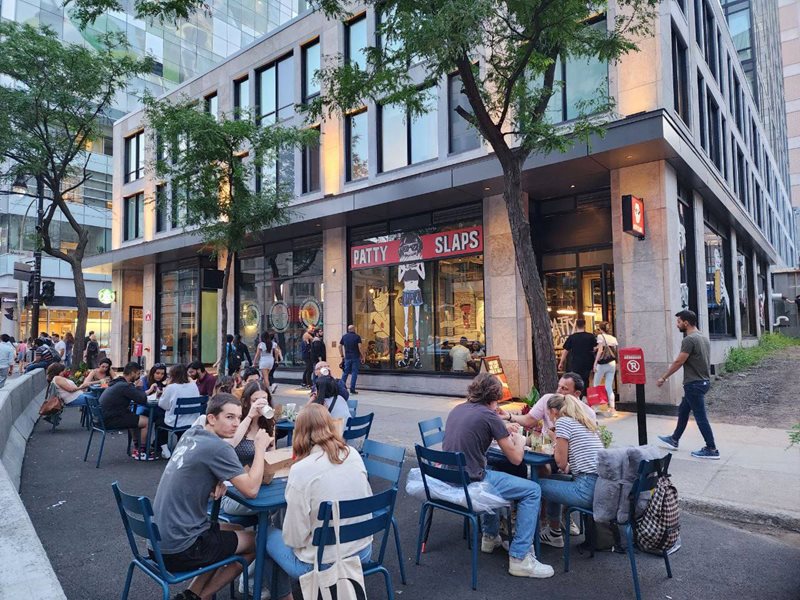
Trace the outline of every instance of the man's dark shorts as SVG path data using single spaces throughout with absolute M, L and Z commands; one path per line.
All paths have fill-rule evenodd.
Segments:
M 125 412 L 127 413 L 114 414 L 107 417 L 104 414 L 104 424 L 107 429 L 133 429 L 138 428 L 139 417 L 136 413 Z
M 221 530 L 218 523 L 212 523 L 210 528 L 200 535 L 190 547 L 178 554 L 163 554 L 164 562 L 168 570 L 173 573 L 191 571 L 210 565 L 235 555 L 238 544 L 238 537 L 236 531 L 226 530 Z

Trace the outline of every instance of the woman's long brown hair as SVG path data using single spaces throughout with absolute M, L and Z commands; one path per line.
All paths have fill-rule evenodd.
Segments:
M 293 443 L 293 449 L 296 460 L 300 460 L 308 456 L 314 446 L 320 446 L 328 456 L 331 463 L 338 464 L 343 463 L 349 452 L 349 448 L 339 432 L 327 408 L 322 405 L 313 403 L 305 406 L 298 415 L 295 424 Z

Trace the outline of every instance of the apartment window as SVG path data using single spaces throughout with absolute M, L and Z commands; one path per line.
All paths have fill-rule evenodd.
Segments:
M 366 13 L 348 22 L 345 26 L 345 59 L 347 63 L 356 66 L 365 71 L 367 67 L 367 61 L 366 50 L 368 46 Z
M 459 75 L 449 75 L 448 80 L 448 118 L 449 153 L 458 153 L 478 148 L 480 144 L 479 133 L 460 115 L 455 111 L 459 106 L 471 114 L 471 109 L 469 101 L 463 92 L 461 79 Z
M 345 137 L 345 142 L 347 150 L 347 180 L 351 181 L 367 177 L 368 175 L 368 133 L 367 110 L 356 113 L 346 116 Z
M 256 181 L 256 191 L 260 193 L 274 190 L 283 194 L 293 194 L 294 190 L 294 147 L 280 149 L 276 157 L 272 159 L 264 161 L 260 173 L 257 174 Z
M 144 147 L 145 139 L 144 132 L 142 131 L 125 139 L 125 164 L 126 166 L 124 179 L 125 183 L 132 182 L 144 176 Z
M 738 130 L 744 135 L 743 129 L 742 94 L 740 81 L 737 75 L 734 73 L 733 80 L 733 98 L 735 119 Z
M 140 193 L 124 199 L 124 208 L 125 212 L 124 225 L 124 240 L 126 241 L 141 238 L 143 234 L 144 208 L 144 194 Z
M 258 71 L 257 76 L 258 123 L 274 123 L 278 120 L 284 120 L 294 115 L 294 73 L 292 56 L 290 55 Z
M 113 137 L 104 136 L 103 139 L 103 154 L 107 156 L 113 156 Z
M 438 130 L 438 98 L 433 87 L 425 102 L 425 112 L 412 118 L 407 112 L 404 106 L 388 104 L 381 106 L 379 115 L 380 143 L 380 171 L 384 172 L 408 165 L 432 159 L 438 156 L 437 134 Z
M 159 184 L 156 188 L 156 232 L 163 232 L 168 230 L 168 209 L 166 191 L 166 186 L 163 184 Z
M 740 202 L 744 206 L 746 206 L 746 174 L 744 154 L 737 145 L 736 167 L 737 189 L 737 196 Z
M 674 109 L 685 123 L 690 126 L 688 81 L 687 48 L 675 30 L 673 28 L 672 35 L 672 58 L 673 80 L 673 89 Z
M 706 90 L 703 77 L 698 74 L 697 81 L 697 88 L 698 100 L 697 105 L 699 109 L 699 126 L 701 146 L 704 150 L 708 151 L 707 127 L 706 114 L 706 105 L 705 96 Z
M 245 77 L 234 82 L 234 119 L 238 120 L 243 113 L 247 113 L 250 108 L 250 93 L 249 78 Z
M 744 9 L 727 15 L 729 31 L 740 60 L 743 62 L 752 58 L 751 27 L 749 3 L 745 3 L 746 8 Z
M 302 193 L 306 193 L 319 191 L 321 187 L 321 165 L 320 142 L 318 137 L 317 141 L 303 148 L 302 153 Z
M 717 78 L 717 61 L 716 44 L 715 25 L 712 11 L 708 7 L 704 6 L 704 53 L 705 59 L 713 76 Z
M 404 48 L 403 40 L 393 36 L 391 39 L 383 32 L 384 25 L 394 16 L 394 6 L 385 12 L 381 11 L 377 11 L 376 35 L 376 39 L 384 54 L 392 58 Z
M 169 209 L 169 217 L 170 227 L 174 229 L 178 227 L 179 223 L 181 200 L 181 196 L 186 194 L 182 194 L 182 186 L 174 179 L 171 184 L 170 202 Z
M 320 94 L 320 84 L 315 77 L 315 72 L 319 70 L 321 61 L 320 56 L 320 43 L 318 39 L 302 48 L 302 76 L 303 88 L 302 95 L 304 103 Z
M 719 108 L 711 93 L 707 91 L 708 117 L 708 154 L 717 169 L 721 171 L 721 164 L 722 158 L 720 132 L 720 113 Z
M 205 97 L 205 111 L 212 116 L 215 120 L 219 118 L 218 109 L 218 95 L 215 93 Z

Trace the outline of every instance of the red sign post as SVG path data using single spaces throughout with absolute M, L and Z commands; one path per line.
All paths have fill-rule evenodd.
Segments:
M 621 380 L 622 384 L 636 384 L 637 420 L 639 445 L 647 445 L 645 390 L 646 379 L 644 354 L 641 348 L 633 347 L 619 348 Z

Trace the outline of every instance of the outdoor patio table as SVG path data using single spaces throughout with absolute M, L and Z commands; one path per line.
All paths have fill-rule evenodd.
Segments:
M 287 432 L 287 436 L 286 438 L 287 442 L 287 446 L 292 446 L 293 431 L 295 427 L 294 421 L 284 420 L 277 422 L 275 426 L 277 430 L 282 430 Z
M 554 459 L 552 455 L 544 453 L 529 451 L 527 450 L 524 452 L 523 463 L 530 466 L 530 479 L 533 481 L 538 482 L 538 478 L 537 467 L 547 465 L 553 463 Z M 490 447 L 487 453 L 487 457 L 497 458 L 501 459 L 506 457 L 499 448 Z
M 228 486 L 227 496 L 257 513 L 258 519 L 256 546 L 255 571 L 251 587 L 253 600 L 261 600 L 261 592 L 270 512 L 286 506 L 285 496 L 286 478 L 273 479 L 270 484 L 262 485 L 256 497 L 251 499 L 246 497 L 233 486 Z M 271 589 L 272 598 L 276 598 L 277 590 Z

